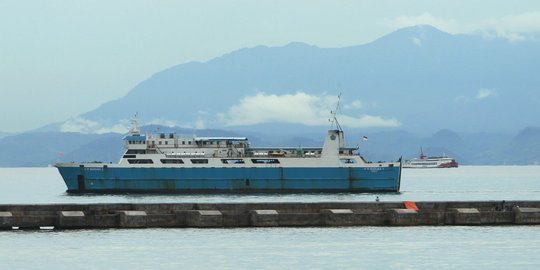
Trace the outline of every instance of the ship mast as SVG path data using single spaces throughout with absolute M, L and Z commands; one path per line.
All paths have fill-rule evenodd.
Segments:
M 340 107 L 341 92 L 338 96 L 338 101 L 337 99 L 336 107 L 334 111 L 331 111 L 332 119 L 329 119 L 331 123 L 331 130 L 334 126 L 335 123 L 336 129 L 340 130 L 338 131 L 343 131 L 339 123 L 337 118 L 337 114 L 339 110 Z
M 136 136 L 140 135 L 140 132 L 138 122 L 138 113 L 135 113 L 134 117 L 131 120 L 131 124 L 132 126 L 130 130 L 131 135 L 135 135 Z

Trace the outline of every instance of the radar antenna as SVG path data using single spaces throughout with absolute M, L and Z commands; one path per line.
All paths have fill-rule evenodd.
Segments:
M 332 119 L 328 119 L 331 123 L 331 128 L 335 127 L 334 126 L 334 124 L 339 131 L 343 131 L 338 121 L 337 117 L 337 113 L 338 113 L 340 109 L 340 105 L 341 93 L 339 93 L 337 102 L 335 110 L 331 111 L 331 113 Z

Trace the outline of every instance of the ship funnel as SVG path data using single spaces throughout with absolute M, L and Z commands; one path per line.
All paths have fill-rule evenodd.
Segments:
M 343 131 L 339 130 L 329 130 L 326 137 L 323 147 L 322 151 L 322 155 L 323 157 L 336 156 L 336 158 L 339 154 L 339 149 L 344 146 L 344 138 Z

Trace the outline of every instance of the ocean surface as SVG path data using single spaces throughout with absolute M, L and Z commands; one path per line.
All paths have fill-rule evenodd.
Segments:
M 0 231 L 0 269 L 254 269 L 506 269 L 538 269 L 540 262 L 540 226 L 483 226 L 477 227 L 455 226 L 420 226 L 416 227 L 355 227 L 333 228 L 246 228 L 224 229 L 129 229 L 59 231 L 53 230 L 25 231 Z M 55 168 L 0 168 L 0 204 L 83 203 L 122 202 L 139 203 L 182 202 L 308 202 L 331 201 L 373 201 L 377 195 L 382 201 L 501 200 L 540 200 L 540 166 L 463 166 L 456 169 L 404 169 L 400 194 L 311 194 L 199 195 L 67 195 L 62 179 Z

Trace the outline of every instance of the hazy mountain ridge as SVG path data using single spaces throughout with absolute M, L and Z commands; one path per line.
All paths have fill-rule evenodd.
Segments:
M 4 132 L 0 132 L 0 139 L 8 136 L 12 135 L 12 133 Z
M 504 163 L 506 164 L 525 163 L 529 161 L 533 161 L 533 164 L 540 164 L 540 127 L 528 127 L 523 129 L 519 134 L 515 136 L 509 144 L 502 147 L 502 154 L 505 158 Z
M 98 139 L 109 136 L 105 134 L 100 135 L 94 134 L 66 133 L 54 132 L 40 132 L 38 133 L 26 133 L 4 137 L 0 139 L 0 166 L 9 167 L 47 166 L 53 164 L 64 156 L 86 144 L 90 143 Z M 110 149 L 100 149 L 106 151 Z M 81 156 L 76 157 L 81 159 Z
M 323 93 L 337 94 L 342 91 L 345 101 L 360 100 L 364 104 L 376 104 L 353 110 L 352 114 L 366 114 L 398 119 L 402 124 L 401 129 L 431 133 L 441 129 L 458 130 L 462 132 L 511 132 L 535 123 L 540 117 L 540 111 L 535 109 L 540 103 L 540 77 L 535 72 L 540 69 L 540 43 L 536 41 L 511 42 L 500 38 L 488 38 L 477 35 L 451 35 L 430 26 L 418 26 L 398 30 L 367 44 L 342 48 L 322 48 L 301 43 L 292 43 L 282 47 L 259 46 L 235 51 L 203 63 L 194 62 L 175 66 L 155 74 L 138 85 L 123 98 L 109 102 L 81 117 L 102 123 L 112 124 L 129 116 L 126 112 L 141 112 L 141 122 L 160 120 L 175 121 L 177 125 L 193 125 L 198 120 L 206 126 L 224 128 L 226 124 L 214 116 L 226 111 L 245 97 L 261 92 L 278 95 L 290 94 L 300 91 L 315 95 Z

